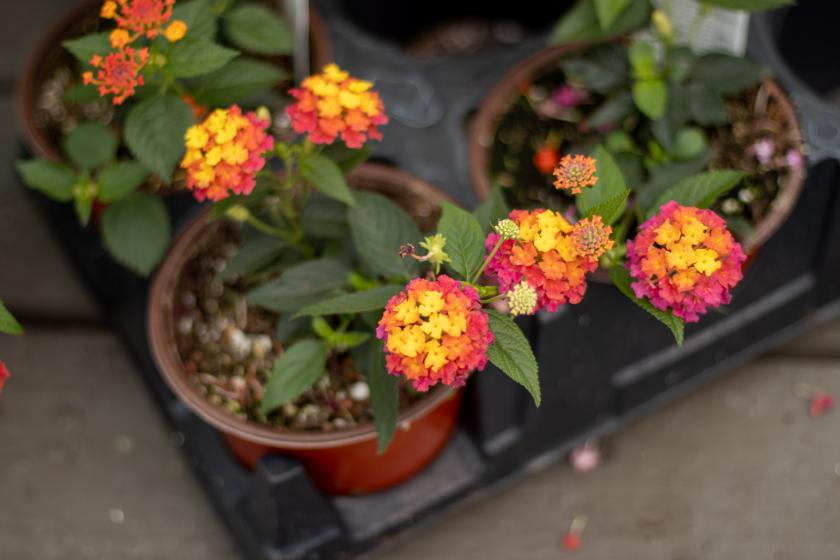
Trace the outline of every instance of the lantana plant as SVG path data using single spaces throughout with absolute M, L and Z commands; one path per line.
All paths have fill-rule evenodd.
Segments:
M 59 124 L 65 158 L 61 162 L 38 159 L 18 162 L 18 169 L 26 185 L 54 199 L 74 203 L 81 223 L 87 224 L 94 208 L 103 210 L 101 227 L 105 246 L 117 261 L 143 276 L 151 272 L 168 247 L 170 222 L 162 200 L 153 195 L 156 190 L 181 187 L 184 175 L 176 169 L 185 152 L 183 133 L 214 107 L 270 101 L 270 90 L 287 76 L 270 58 L 291 54 L 291 33 L 285 20 L 262 3 L 201 0 L 176 1 L 172 0 L 106 0 L 99 11 L 103 30 L 64 41 L 63 46 L 75 59 L 75 81 L 63 93 L 61 115 L 71 115 Z M 94 115 L 96 120 L 86 121 L 87 115 Z

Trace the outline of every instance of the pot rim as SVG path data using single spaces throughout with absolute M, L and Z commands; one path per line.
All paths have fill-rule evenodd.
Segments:
M 189 409 L 218 430 L 247 441 L 272 447 L 292 449 L 314 449 L 338 447 L 375 440 L 377 436 L 373 422 L 348 429 L 330 432 L 283 431 L 244 420 L 225 409 L 210 402 L 189 379 L 174 342 L 174 321 L 173 314 L 175 287 L 185 264 L 200 248 L 199 241 L 210 228 L 217 227 L 220 222 L 206 222 L 211 208 L 208 207 L 180 232 L 156 274 L 151 285 L 147 307 L 147 335 L 153 360 L 162 377 L 173 392 Z M 366 163 L 352 172 L 351 176 L 358 180 L 383 180 L 395 182 L 428 200 L 441 201 L 450 199 L 447 195 L 430 184 L 406 173 L 380 164 Z M 413 421 L 423 417 L 440 404 L 453 396 L 458 389 L 438 385 L 428 393 L 428 397 L 421 399 L 398 416 L 397 429 L 408 429 Z
M 483 144 L 492 140 L 497 119 L 509 107 L 509 95 L 519 84 L 530 79 L 544 68 L 562 56 L 584 50 L 605 42 L 600 41 L 548 47 L 537 52 L 517 64 L 496 83 L 482 102 L 470 127 L 468 153 L 471 184 L 476 195 L 481 200 L 487 199 L 492 189 L 488 172 L 488 147 Z M 785 222 L 796 205 L 804 186 L 806 175 L 806 164 L 798 169 L 793 169 L 777 195 L 771 203 L 770 210 L 742 243 L 745 253 L 750 254 L 761 248 Z M 785 92 L 774 79 L 766 79 L 760 83 L 772 98 L 779 102 L 788 122 L 788 133 L 796 144 L 804 146 L 803 136 L 796 109 Z
M 23 136 L 25 144 L 35 157 L 40 157 L 53 161 L 60 162 L 66 160 L 46 135 L 44 130 L 35 124 L 35 106 L 41 81 L 40 76 L 44 60 L 54 48 L 59 47 L 61 42 L 67 38 L 68 31 L 82 18 L 97 10 L 102 0 L 79 0 L 58 19 L 54 21 L 38 42 L 29 56 L 25 65 L 22 77 L 16 89 L 16 103 L 18 128 Z M 314 67 L 321 67 L 332 59 L 332 46 L 328 32 L 323 20 L 316 9 L 310 5 L 309 21 L 310 41 Z

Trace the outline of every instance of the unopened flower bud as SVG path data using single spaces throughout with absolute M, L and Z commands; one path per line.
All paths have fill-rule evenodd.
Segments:
M 443 235 L 438 233 L 432 236 L 427 236 L 419 245 L 427 251 L 426 259 L 433 265 L 441 265 L 444 263 L 449 261 L 449 256 L 444 250 L 446 239 Z
M 504 239 L 517 239 L 519 236 L 519 227 L 512 219 L 503 219 L 498 222 L 495 227 L 495 231 Z
M 515 316 L 520 315 L 530 315 L 534 313 L 537 305 L 537 295 L 536 290 L 526 281 L 524 280 L 514 286 L 512 290 L 507 293 L 507 298 L 511 315 Z
M 674 33 L 674 29 L 673 24 L 667 14 L 661 10 L 658 9 L 653 12 L 651 19 L 656 30 L 660 36 L 667 40 L 672 40 Z
M 256 115 L 258 119 L 265 121 L 271 121 L 271 114 L 269 110 L 266 106 L 262 105 L 256 109 Z
M 226 210 L 225 214 L 230 218 L 234 220 L 239 222 L 243 222 L 247 220 L 250 216 L 249 210 L 245 207 L 241 205 L 234 205 Z

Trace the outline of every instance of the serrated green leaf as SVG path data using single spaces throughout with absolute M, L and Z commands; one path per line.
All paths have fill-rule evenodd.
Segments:
M 349 225 L 347 221 L 347 207 L 344 203 L 318 194 L 306 197 L 301 213 L 301 225 L 305 234 L 310 238 L 319 239 L 341 239 L 349 237 L 350 233 Z
M 391 441 L 396 429 L 399 412 L 398 378 L 388 373 L 386 369 L 384 348 L 382 341 L 375 340 L 370 345 L 370 353 L 367 366 L 366 379 L 370 389 L 370 397 L 378 443 L 378 453 L 382 454 L 386 451 Z
M 19 322 L 14 317 L 4 304 L 2 300 L 0 300 L 0 332 L 13 335 L 19 335 L 23 334 L 23 329 Z
M 665 325 L 672 333 L 678 345 L 682 346 L 684 339 L 684 322 L 669 312 L 661 310 L 655 307 L 649 301 L 638 298 L 633 291 L 631 285 L 632 281 L 628 271 L 621 265 L 610 267 L 609 272 L 610 278 L 619 291 L 640 307 Z
M 99 188 L 98 198 L 104 202 L 110 203 L 126 196 L 142 185 L 149 175 L 149 171 L 141 163 L 134 161 L 119 161 L 105 168 L 98 174 L 97 181 Z
M 352 237 L 362 260 L 370 269 L 386 278 L 411 277 L 416 266 L 414 259 L 401 259 L 399 252 L 402 245 L 408 243 L 416 243 L 421 236 L 418 226 L 405 211 L 393 202 L 378 194 L 367 192 L 356 192 L 356 206 L 349 207 L 348 216 Z
M 224 280 L 232 280 L 242 275 L 252 274 L 259 271 L 274 261 L 280 256 L 286 245 L 283 241 L 271 236 L 261 234 L 257 234 L 245 240 L 234 256 L 226 262 L 224 270 L 219 275 Z
M 208 0 L 191 0 L 187 2 L 177 1 L 173 11 L 172 19 L 182 20 L 188 25 L 188 38 L 206 38 L 211 39 L 216 35 L 217 19 Z
M 78 177 L 66 164 L 40 159 L 35 160 L 17 161 L 16 167 L 24 182 L 29 188 L 39 191 L 53 199 L 62 202 L 67 202 L 73 198 L 73 189 Z
M 633 83 L 632 92 L 634 102 L 639 110 L 649 118 L 653 120 L 659 120 L 664 114 L 667 103 L 667 88 L 664 82 L 659 79 L 651 79 L 649 80 L 637 81 Z
M 587 218 L 596 215 L 601 216 L 605 224 L 612 224 L 622 215 L 626 207 L 626 200 L 630 194 L 621 171 L 610 154 L 602 146 L 598 146 L 591 155 L 596 161 L 596 176 L 598 180 L 596 186 L 583 189 L 581 193 L 576 196 L 576 204 L 580 215 Z
M 287 349 L 275 363 L 260 405 L 261 411 L 266 414 L 287 403 L 294 400 L 318 381 L 325 371 L 327 355 L 326 345 L 321 341 L 307 339 L 299 341 Z
M 74 128 L 64 139 L 64 149 L 71 161 L 83 169 L 92 169 L 100 166 L 113 159 L 116 153 L 118 142 L 116 135 L 109 127 L 101 123 L 89 122 L 83 122 Z
M 244 104 L 257 95 L 266 92 L 288 77 L 287 72 L 270 64 L 252 59 L 240 56 L 218 70 L 196 79 L 195 96 L 197 101 L 202 104 L 210 106 L 225 106 L 234 103 Z
M 102 224 L 103 241 L 107 250 L 117 261 L 138 274 L 146 276 L 156 267 L 165 252 L 170 240 L 170 221 L 166 208 L 160 199 L 148 194 L 135 192 L 109 206 L 103 215 Z
M 137 159 L 166 181 L 171 181 L 173 170 L 185 153 L 184 136 L 185 132 L 194 122 L 192 109 L 181 99 L 172 95 L 159 95 L 145 100 L 132 108 L 128 114 L 125 127 L 125 139 L 128 146 Z
M 322 258 L 305 262 L 289 268 L 279 277 L 247 293 L 247 300 L 251 303 L 276 312 L 293 312 L 321 299 L 329 292 L 346 285 L 349 270 L 345 264 L 333 258 Z
M 494 185 L 491 191 L 490 196 L 480 203 L 473 213 L 485 234 L 492 230 L 495 225 L 499 221 L 508 217 L 510 209 L 504 197 L 503 189 L 498 185 Z
M 742 171 L 730 170 L 712 170 L 683 179 L 665 191 L 648 213 L 648 217 L 654 215 L 662 205 L 673 200 L 684 206 L 692 206 L 700 208 L 707 208 L 713 205 L 718 198 L 739 184 L 746 174 Z
M 171 46 L 167 60 L 166 67 L 175 77 L 185 78 L 199 76 L 213 72 L 223 67 L 240 54 L 238 51 L 224 47 L 210 40 L 201 38 L 184 38 Z
M 299 165 L 300 174 L 303 179 L 321 193 L 351 206 L 355 205 L 355 201 L 341 169 L 330 159 L 318 153 L 311 153 L 300 156 Z
M 292 53 L 293 43 L 292 32 L 286 21 L 275 12 L 262 5 L 254 3 L 246 3 L 236 7 L 223 17 L 223 28 L 225 35 L 231 43 L 239 48 L 253 53 L 265 55 L 286 55 Z
M 731 95 L 742 91 L 768 77 L 770 73 L 768 69 L 759 63 L 746 58 L 734 56 L 722 53 L 710 53 L 702 56 L 695 61 L 688 73 L 688 80 L 693 83 L 705 85 L 721 95 Z
M 594 0 L 594 6 L 599 23 L 602 30 L 609 30 L 624 10 L 628 7 L 630 0 Z
M 74 39 L 63 41 L 61 45 L 73 55 L 73 56 L 86 65 L 88 65 L 92 57 L 96 54 L 104 56 L 111 50 L 110 42 L 109 38 L 110 32 L 100 32 L 87 35 Z
M 490 328 L 494 336 L 494 342 L 489 346 L 487 354 L 488 360 L 514 381 L 520 384 L 530 393 L 538 407 L 540 406 L 541 398 L 537 361 L 532 351 L 530 344 L 520 329 L 510 317 L 493 310 L 486 310 L 489 318 Z
M 361 313 L 383 309 L 391 297 L 397 294 L 405 288 L 401 285 L 385 285 L 366 290 L 337 296 L 314 303 L 301 309 L 296 313 L 294 317 L 303 316 L 346 314 Z
M 711 7 L 715 7 L 733 10 L 742 10 L 751 12 L 766 11 L 796 4 L 795 0 L 700 0 L 700 3 Z
M 484 241 L 485 236 L 477 219 L 470 213 L 448 202 L 442 202 L 442 212 L 437 231 L 447 239 L 444 248 L 450 259 L 448 266 L 461 275 L 463 279 L 469 281 L 481 265 L 485 255 Z

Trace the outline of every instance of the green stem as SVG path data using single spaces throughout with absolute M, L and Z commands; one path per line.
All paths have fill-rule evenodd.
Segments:
M 261 220 L 252 214 L 249 214 L 246 220 L 247 223 L 256 229 L 264 233 L 284 240 L 288 240 L 288 233 Z
M 490 253 L 484 260 L 481 266 L 478 270 L 473 276 L 470 280 L 470 284 L 475 284 L 481 276 L 481 275 L 492 260 L 499 249 L 501 245 L 505 239 L 500 236 L 497 241 L 495 245 Z
M 504 293 L 500 294 L 498 294 L 489 298 L 479 300 L 482 304 L 486 304 L 494 302 L 502 299 L 507 295 Z

